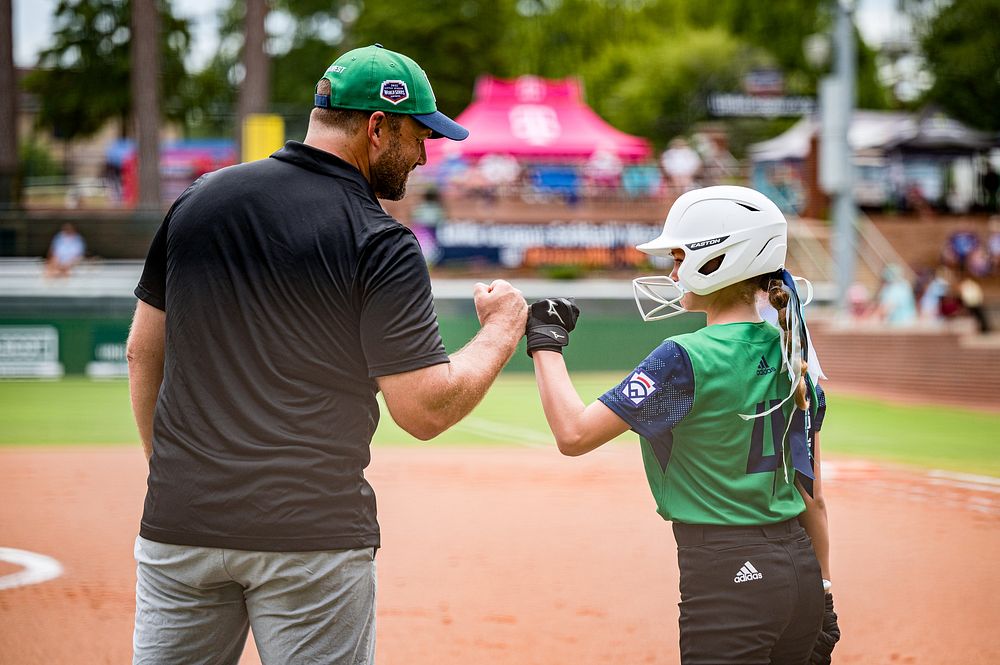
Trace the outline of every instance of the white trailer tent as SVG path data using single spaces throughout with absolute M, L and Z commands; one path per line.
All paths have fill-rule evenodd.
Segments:
M 987 167 L 986 156 L 1000 144 L 1000 137 L 974 130 L 935 110 L 913 113 L 859 110 L 854 113 L 848 135 L 856 168 L 855 197 L 859 205 L 867 207 L 905 207 L 909 197 L 920 196 L 933 206 L 963 212 L 984 199 L 979 182 Z M 804 166 L 815 146 L 822 149 L 814 139 L 820 130 L 818 117 L 806 117 L 778 137 L 750 146 L 752 185 L 786 200 L 786 210 L 799 212 L 804 201 L 787 195 L 788 190 L 806 191 L 816 184 L 807 182 Z M 799 178 L 798 183 L 787 183 L 792 174 Z

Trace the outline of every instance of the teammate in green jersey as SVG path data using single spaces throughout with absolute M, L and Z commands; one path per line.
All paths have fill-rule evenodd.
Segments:
M 808 374 L 809 342 L 796 280 L 785 269 L 787 224 L 780 210 L 763 194 L 743 187 L 721 186 L 689 191 L 673 203 L 660 237 L 637 248 L 649 254 L 674 259 L 672 275 L 633 280 L 642 319 L 653 321 L 687 311 L 706 312 L 707 328 L 663 341 L 622 382 L 586 406 L 573 388 L 561 353 L 580 313 L 574 302 L 557 297 L 532 304 L 527 329 L 527 349 L 532 358 L 544 411 L 560 450 L 567 455 L 585 454 L 630 429 L 639 434 L 646 473 L 660 516 L 673 522 L 680 572 L 680 647 L 682 664 L 792 664 L 827 662 L 839 633 L 829 594 L 829 540 L 819 474 L 819 432 L 825 412 L 825 395 Z M 762 320 L 757 303 L 765 297 L 778 313 L 779 328 Z

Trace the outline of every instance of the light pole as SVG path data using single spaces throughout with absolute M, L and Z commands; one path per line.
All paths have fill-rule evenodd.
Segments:
M 853 188 L 854 183 L 853 154 L 848 141 L 848 133 L 855 106 L 856 70 L 856 48 L 853 29 L 854 0 L 838 0 L 834 39 L 835 61 L 834 75 L 823 81 L 821 92 L 822 151 L 821 158 L 821 184 L 832 199 L 832 216 L 835 231 L 834 258 L 836 270 L 837 304 L 839 312 L 844 316 L 849 312 L 848 291 L 854 279 L 856 260 L 856 211 Z

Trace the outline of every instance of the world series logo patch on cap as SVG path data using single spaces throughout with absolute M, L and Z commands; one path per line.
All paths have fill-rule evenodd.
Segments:
M 405 82 L 401 80 L 386 80 L 381 83 L 380 94 L 381 98 L 395 105 L 396 105 L 409 98 L 408 88 Z
M 646 374 L 641 370 L 633 373 L 620 392 L 637 407 L 648 398 L 657 389 L 654 381 Z

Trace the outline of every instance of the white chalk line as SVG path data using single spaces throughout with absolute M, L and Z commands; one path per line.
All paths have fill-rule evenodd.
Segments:
M 0 547 L 0 560 L 23 567 L 23 570 L 0 577 L 0 590 L 10 589 L 33 584 L 39 584 L 58 577 L 63 573 L 63 566 L 55 559 L 48 556 L 18 549 Z
M 545 448 L 554 446 L 552 437 L 532 428 L 528 428 L 507 423 L 501 423 L 487 419 L 470 416 L 457 423 L 456 429 L 495 440 L 518 444 L 532 448 Z
M 927 474 L 932 478 L 961 487 L 968 488 L 975 488 L 985 491 L 1000 492 L 1000 478 L 995 477 L 978 475 L 963 473 L 934 470 Z
M 534 449 L 554 448 L 554 439 L 550 434 L 531 428 L 470 416 L 455 425 L 456 429 L 497 441 L 516 444 Z M 929 484 L 949 488 L 971 490 L 989 495 L 1000 493 L 1000 478 L 932 469 L 927 475 Z M 881 471 L 877 464 L 864 461 L 856 462 L 838 462 L 824 461 L 821 466 L 824 479 L 837 481 L 857 474 L 877 478 Z M 995 501 L 989 496 L 970 496 L 960 502 L 973 509 L 990 511 L 995 510 Z M 914 498 L 935 497 L 935 493 L 929 488 L 910 486 L 907 492 Z M 876 480 L 873 484 L 880 487 L 881 482 Z
M 932 469 L 921 476 L 918 472 L 910 482 L 890 474 L 882 476 L 882 470 L 877 465 L 860 462 L 825 462 L 821 463 L 824 480 L 831 476 L 838 481 L 862 481 L 879 490 L 905 494 L 908 499 L 919 501 L 934 501 L 992 515 L 1000 514 L 998 499 L 1000 492 L 1000 478 L 966 473 Z M 963 492 L 956 494 L 956 490 Z

